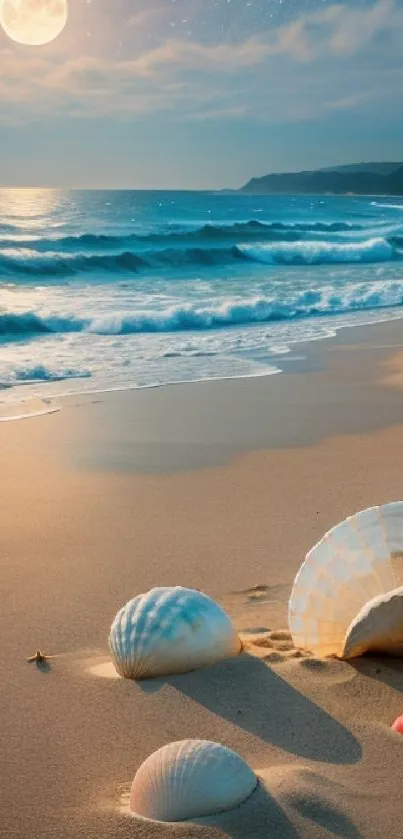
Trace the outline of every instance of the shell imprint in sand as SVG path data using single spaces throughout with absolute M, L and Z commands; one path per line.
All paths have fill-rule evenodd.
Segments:
M 163 587 L 154 589 L 133 599 L 119 611 L 112 625 L 109 638 L 109 646 L 115 666 L 119 674 L 125 678 L 142 679 L 184 673 L 238 654 L 241 648 L 240 639 L 228 616 L 221 607 L 207 596 L 197 591 L 181 587 Z
M 289 626 L 296 646 L 306 648 L 319 656 L 335 655 L 341 658 L 351 658 L 368 651 L 396 654 L 403 654 L 403 588 L 398 588 L 403 582 L 403 501 L 367 509 L 348 518 L 329 531 L 309 553 L 295 580 L 289 604 Z
M 212 815 L 232 809 L 247 799 L 257 786 L 258 781 L 254 773 L 238 754 L 227 748 L 214 742 L 198 740 L 184 740 L 163 747 L 149 757 L 140 767 L 133 781 L 130 798 L 130 809 L 133 814 L 163 822 L 178 822 Z

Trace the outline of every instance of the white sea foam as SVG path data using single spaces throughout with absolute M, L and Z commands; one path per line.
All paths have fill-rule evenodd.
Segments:
M 392 259 L 394 254 L 393 246 L 385 239 L 381 237 L 376 237 L 368 240 L 351 242 L 306 241 L 253 245 L 240 245 L 239 250 L 251 258 L 270 264 L 284 264 L 288 265 L 302 264 L 313 265 L 317 264 L 362 263 L 384 262 Z
M 401 204 L 381 203 L 382 202 L 373 201 L 372 203 L 371 201 L 371 206 L 375 206 L 376 207 L 403 211 L 403 203 Z
M 228 327 L 275 323 L 286 320 L 291 321 L 321 315 L 337 315 L 352 312 L 403 306 L 403 277 L 398 280 L 375 279 L 370 282 L 353 282 L 343 285 L 328 284 L 299 290 L 283 287 L 279 284 L 273 287 L 272 293 L 266 296 L 223 298 L 216 301 L 207 298 L 205 302 L 184 303 L 163 305 L 164 299 L 158 301 L 159 307 L 136 308 L 134 304 L 132 310 L 112 310 L 102 301 L 102 312 L 84 315 L 78 312 L 71 313 L 59 311 L 3 311 L 0 315 L 0 334 L 4 342 L 32 336 L 67 335 L 71 333 L 84 333 L 88 335 L 122 336 L 136 334 L 199 332 L 218 330 Z M 55 370 L 54 377 L 88 376 L 90 371 L 77 370 L 73 367 L 64 372 Z M 52 370 L 41 367 L 31 373 L 33 378 L 52 378 Z M 88 307 L 92 304 L 89 298 Z
M 403 204 L 384 205 L 361 198 L 263 197 L 194 195 L 157 196 L 132 193 L 101 194 L 62 194 L 61 204 L 45 211 L 24 219 L 23 210 L 16 215 L 0 204 L 0 414 L 16 401 L 71 392 L 157 386 L 172 383 L 262 375 L 278 372 L 283 355 L 297 342 L 324 338 L 347 326 L 402 316 L 403 308 Z M 25 414 L 16 405 L 15 416 Z
M 0 365 L 0 389 L 10 387 L 14 384 L 24 384 L 28 385 L 37 382 L 57 382 L 72 378 L 91 378 L 91 373 L 87 370 L 79 370 L 66 367 L 55 369 L 50 368 L 43 363 L 12 368 L 2 374 Z

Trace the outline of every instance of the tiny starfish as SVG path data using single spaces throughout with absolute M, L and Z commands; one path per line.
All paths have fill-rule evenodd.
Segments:
M 37 650 L 35 654 L 27 659 L 28 662 L 43 663 L 50 659 L 54 657 L 55 656 L 49 656 L 43 653 L 39 650 Z

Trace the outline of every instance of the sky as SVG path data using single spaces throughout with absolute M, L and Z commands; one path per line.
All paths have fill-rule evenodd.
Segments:
M 360 161 L 403 160 L 403 0 L 154 0 L 68 0 L 68 21 L 62 33 L 50 45 L 30 47 L 13 42 L 0 27 L 0 186 L 47 186 L 80 188 L 199 189 L 237 188 L 254 176 Z M 24 0 L 35 8 L 60 3 L 60 0 Z M 0 0 L 0 10 L 9 0 Z

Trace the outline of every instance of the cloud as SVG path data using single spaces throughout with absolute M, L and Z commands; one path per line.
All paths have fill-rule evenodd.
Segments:
M 217 71 L 228 74 L 246 67 L 254 67 L 260 65 L 270 53 L 270 48 L 263 42 L 256 38 L 251 38 L 240 44 L 225 43 L 212 46 L 208 46 L 188 41 L 174 40 L 168 41 L 160 47 L 152 50 L 139 57 L 135 63 L 135 70 L 144 75 L 157 75 L 168 68 L 181 71 L 197 71 L 207 74 Z
M 350 55 L 369 45 L 374 38 L 383 32 L 392 34 L 396 27 L 401 31 L 403 23 L 403 12 L 397 6 L 394 0 L 379 0 L 372 6 L 363 10 L 351 8 L 347 11 L 340 6 L 335 8 L 335 20 L 337 24 L 334 33 L 330 35 L 329 43 L 331 51 L 339 55 Z
M 43 114 L 64 114 L 79 118 L 111 114 L 123 119 L 142 114 L 171 113 L 174 119 L 240 119 L 246 116 L 266 121 L 308 119 L 330 112 L 368 107 L 383 96 L 382 76 L 388 73 L 388 94 L 401 98 L 401 47 L 403 32 L 403 8 L 394 0 L 376 0 L 370 5 L 360 6 L 354 1 L 354 6 L 335 2 L 319 12 L 304 13 L 285 24 L 249 37 L 240 42 L 202 43 L 187 39 L 171 38 L 148 50 L 142 49 L 131 58 L 105 57 L 101 55 L 61 56 L 55 51 L 23 51 L 9 47 L 0 52 L 0 95 L 4 122 L 21 113 L 28 119 Z M 160 8 L 142 9 L 128 21 L 133 26 L 148 23 Z

